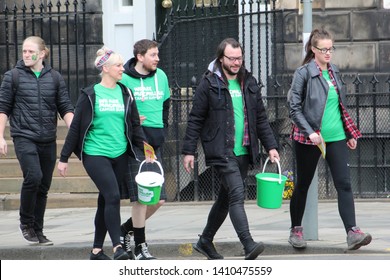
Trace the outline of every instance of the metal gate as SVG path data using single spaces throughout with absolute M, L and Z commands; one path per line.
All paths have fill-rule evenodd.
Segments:
M 199 145 L 198 152 L 198 161 L 193 175 L 187 174 L 182 166 L 181 148 L 186 126 L 187 118 L 192 105 L 192 98 L 199 80 L 213 59 L 216 48 L 220 41 L 227 37 L 234 37 L 242 43 L 245 51 L 245 62 L 247 69 L 253 73 L 262 89 L 262 93 L 270 122 L 280 147 L 281 165 L 284 172 L 292 171 L 295 175 L 294 156 L 289 136 L 291 127 L 286 104 L 286 94 L 292 79 L 292 73 L 285 70 L 284 61 L 284 12 L 275 8 L 276 1 L 231 1 L 178 1 L 166 15 L 165 25 L 160 28 L 160 55 L 160 66 L 168 75 L 172 91 L 172 102 L 168 140 L 164 147 L 163 158 L 167 176 L 167 186 L 170 200 L 214 200 L 219 186 L 219 181 L 214 170 L 205 166 L 203 152 Z M 353 190 L 356 197 L 387 197 L 390 191 L 390 128 L 388 120 L 390 116 L 390 78 L 387 73 L 368 74 L 342 75 L 343 80 L 348 90 L 348 105 L 350 113 L 360 128 L 364 136 L 359 142 L 358 149 L 350 152 L 351 175 Z M 319 180 L 319 199 L 332 199 L 337 197 L 330 173 L 324 160 L 320 160 L 318 168 Z M 256 185 L 255 174 L 261 171 L 266 154 L 263 150 L 256 163 L 252 168 L 247 179 L 247 199 L 256 199 Z

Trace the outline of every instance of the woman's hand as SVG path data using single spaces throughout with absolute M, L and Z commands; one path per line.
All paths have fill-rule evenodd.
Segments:
M 352 138 L 347 141 L 347 145 L 350 149 L 354 150 L 352 149 L 356 149 L 357 145 L 357 140 L 353 138 Z
M 309 139 L 316 145 L 321 144 L 322 142 L 322 137 L 317 133 L 315 132 L 309 135 Z
M 57 168 L 59 172 L 59 173 L 62 177 L 66 177 L 66 173 L 68 168 L 68 163 L 59 162 Z

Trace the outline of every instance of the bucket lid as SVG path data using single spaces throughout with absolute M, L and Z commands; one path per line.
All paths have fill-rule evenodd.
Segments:
M 137 184 L 143 187 L 155 187 L 162 186 L 162 185 L 164 182 L 164 177 L 160 174 L 156 172 L 148 171 L 143 172 L 139 173 L 135 176 L 135 180 Z

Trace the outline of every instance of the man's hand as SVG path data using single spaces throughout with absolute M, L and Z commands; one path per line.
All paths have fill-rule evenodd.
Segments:
M 143 115 L 141 115 L 139 116 L 140 120 L 140 124 L 142 125 L 142 124 L 146 119 L 147 118 Z
M 191 172 L 191 169 L 194 169 L 194 156 L 192 155 L 185 155 L 183 160 L 183 164 L 186 171 L 189 173 Z
M 275 161 L 276 158 L 279 162 L 280 160 L 280 158 L 277 150 L 275 149 L 271 149 L 269 152 L 269 157 L 272 163 L 276 162 Z

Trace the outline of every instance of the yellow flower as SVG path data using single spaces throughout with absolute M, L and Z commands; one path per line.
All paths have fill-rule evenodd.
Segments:
M 283 199 L 291 199 L 294 188 L 293 176 L 293 172 L 291 171 L 286 171 L 283 173 L 287 178 L 287 180 L 285 184 L 283 195 Z

